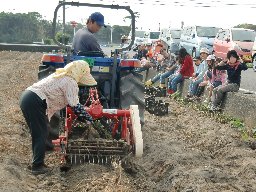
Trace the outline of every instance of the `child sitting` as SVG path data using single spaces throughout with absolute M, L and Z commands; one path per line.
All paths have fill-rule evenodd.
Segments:
M 218 106 L 221 102 L 225 93 L 230 92 L 236 92 L 239 90 L 241 79 L 241 71 L 243 70 L 247 70 L 248 68 L 246 64 L 241 61 L 236 51 L 232 50 L 227 53 L 227 59 L 226 59 L 218 64 L 215 68 L 215 69 L 222 70 L 227 70 L 227 82 L 223 85 L 221 85 L 213 89 L 212 101 L 212 105 L 210 109 L 212 111 L 214 111 L 219 110 Z

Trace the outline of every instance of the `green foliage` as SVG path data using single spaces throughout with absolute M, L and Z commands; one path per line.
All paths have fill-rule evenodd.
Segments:
M 71 38 L 69 34 L 64 34 L 61 32 L 57 32 L 55 37 L 58 42 L 63 43 L 63 37 L 64 39 L 64 44 L 67 45 L 70 39 Z
M 232 121 L 230 122 L 232 127 L 237 128 L 240 130 L 244 128 L 244 123 L 239 119 L 233 118 L 235 119 L 230 120 Z
M 135 21 L 137 21 L 136 18 L 139 18 L 140 14 L 139 12 L 134 12 L 135 17 Z M 123 18 L 124 23 L 127 19 L 131 20 L 131 16 L 130 15 Z
M 52 38 L 52 21 L 44 20 L 41 15 L 37 12 L 23 13 L 12 13 L 0 12 L 0 42 L 13 43 L 29 43 L 41 41 L 43 38 L 46 45 L 47 44 L 53 44 Z M 121 43 L 120 39 L 122 35 L 128 35 L 131 28 L 128 26 L 124 26 L 114 25 L 112 32 L 112 37 L 113 43 Z M 103 28 L 96 34 L 95 34 L 100 44 L 101 43 L 110 43 L 111 35 L 111 28 L 109 25 L 107 28 Z M 71 43 L 74 35 L 74 29 L 70 22 L 65 24 L 65 44 Z M 63 24 L 57 21 L 56 26 L 56 36 L 58 41 L 62 42 L 62 38 L 63 28 Z M 79 29 L 83 28 L 83 25 L 79 22 L 75 29 L 76 32 Z
M 52 45 L 53 44 L 53 40 L 48 38 L 44 39 L 44 44 L 48 45 Z
M 244 23 L 242 24 L 240 24 L 236 26 L 233 27 L 235 28 L 240 28 L 251 29 L 256 31 L 256 25 Z
M 253 64 L 251 63 L 246 63 L 247 67 L 249 68 L 253 68 Z
M 215 119 L 216 121 L 221 123 L 224 124 L 230 123 L 232 128 L 237 128 L 237 129 L 241 134 L 242 139 L 245 141 L 249 140 L 249 133 L 246 129 L 244 123 L 239 119 L 225 115 L 224 113 L 218 112 L 213 112 L 209 111 L 209 109 L 207 105 L 198 103 L 190 102 L 189 102 L 185 99 L 182 98 L 180 93 L 178 92 L 175 93 L 170 96 L 170 97 L 178 102 L 183 105 L 187 105 L 191 107 L 195 110 L 208 117 Z M 252 130 L 253 136 L 255 139 L 256 137 L 256 128 Z

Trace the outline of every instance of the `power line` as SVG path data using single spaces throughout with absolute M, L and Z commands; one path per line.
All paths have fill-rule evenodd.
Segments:
M 241 6 L 249 8 L 256 8 L 256 6 L 255 1 L 253 1 L 247 0 L 246 3 L 240 3 L 242 2 L 236 3 L 235 4 L 235 0 L 221 0 L 223 1 L 217 0 L 212 0 L 207 2 L 200 0 L 185 0 L 181 1 L 173 0 L 129 0 L 131 1 L 125 0 L 101 0 L 97 0 L 101 3 L 110 4 L 116 4 L 129 6 L 136 5 L 152 5 L 165 6 L 167 5 L 179 7 L 200 7 L 204 8 L 211 7 L 221 7 L 226 6 L 230 7 Z

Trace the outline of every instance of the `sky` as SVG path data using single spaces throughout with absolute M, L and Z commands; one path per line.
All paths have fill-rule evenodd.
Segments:
M 158 30 L 160 24 L 160 28 L 166 28 L 170 27 L 177 28 L 181 26 L 181 21 L 184 21 L 185 25 L 193 25 L 212 26 L 225 28 L 232 27 L 238 24 L 245 23 L 256 24 L 255 13 L 256 15 L 256 0 L 178 0 L 94 0 L 92 1 L 80 0 L 79 3 L 110 4 L 116 4 L 128 6 L 129 5 L 134 12 L 139 12 L 140 16 L 137 20 L 136 27 L 143 30 Z M 17 13 L 38 12 L 47 20 L 52 20 L 53 18 L 54 11 L 60 0 L 9 0 L 2 3 L 1 2 L 0 11 Z M 69 6 L 65 8 L 66 14 L 66 21 L 76 21 L 81 23 L 85 23 L 87 19 L 92 12 L 99 11 L 104 15 L 106 24 L 115 25 L 129 25 L 129 19 L 125 23 L 122 19 L 130 14 L 124 10 L 115 10 L 103 8 L 83 7 L 71 7 Z M 61 8 L 58 12 L 58 20 L 62 22 L 63 11 Z

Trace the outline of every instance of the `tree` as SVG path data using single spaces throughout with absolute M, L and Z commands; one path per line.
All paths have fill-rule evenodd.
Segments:
M 245 24 L 240 24 L 236 26 L 233 27 L 235 28 L 240 28 L 251 29 L 255 31 L 256 31 L 256 25 L 244 23 Z
M 136 18 L 139 18 L 140 14 L 139 12 L 134 12 L 135 18 L 135 23 L 137 21 Z M 131 20 L 132 19 L 130 15 L 125 17 L 124 16 L 123 20 L 125 23 L 127 19 Z

